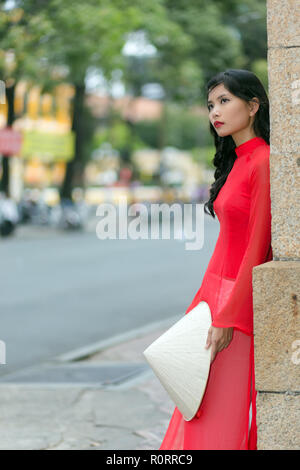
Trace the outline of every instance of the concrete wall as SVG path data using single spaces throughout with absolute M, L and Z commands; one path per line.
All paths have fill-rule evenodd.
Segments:
M 300 9 L 298 0 L 267 0 L 269 94 L 271 117 L 271 144 L 270 167 L 272 211 L 272 237 L 273 261 L 253 268 L 253 281 L 254 331 L 256 388 L 258 392 L 257 403 L 258 449 L 300 449 L 300 262 L 300 88 Z

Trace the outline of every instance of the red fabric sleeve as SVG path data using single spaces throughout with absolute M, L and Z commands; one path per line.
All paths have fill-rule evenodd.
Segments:
M 252 268 L 263 263 L 272 257 L 271 238 L 271 211 L 270 186 L 269 152 L 262 151 L 255 159 L 250 167 L 249 176 L 250 208 L 249 222 L 247 230 L 247 238 L 246 249 L 233 287 L 229 297 L 225 304 L 217 314 L 212 323 L 214 327 L 234 327 L 243 331 L 248 334 L 252 334 L 253 330 L 253 310 L 252 287 Z

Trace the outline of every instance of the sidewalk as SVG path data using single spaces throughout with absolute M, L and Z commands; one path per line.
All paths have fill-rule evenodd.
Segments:
M 168 328 L 164 327 L 135 339 L 111 347 L 78 361 L 72 361 L 72 364 L 83 366 L 83 370 L 91 370 L 103 364 L 120 367 L 144 364 L 145 370 L 129 380 L 125 380 L 118 384 L 106 386 L 84 383 L 80 384 L 68 383 L 67 377 L 65 383 L 45 383 L 36 381 L 31 383 L 29 379 L 12 383 L 0 382 L 0 450 L 109 450 L 158 450 L 168 425 L 174 406 L 167 394 L 142 356 L 142 351 Z

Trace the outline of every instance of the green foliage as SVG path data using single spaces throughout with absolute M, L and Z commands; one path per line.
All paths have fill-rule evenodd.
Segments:
M 49 23 L 49 32 L 44 38 L 44 44 L 47 49 L 47 61 L 52 64 L 66 67 L 66 80 L 72 83 L 82 83 L 85 79 L 88 67 L 100 67 L 108 76 L 113 69 L 121 66 L 122 62 L 121 50 L 124 44 L 124 34 L 136 27 L 139 14 L 135 9 L 129 6 L 122 11 L 119 7 L 120 2 L 105 0 L 88 0 L 83 3 L 78 0 L 49 0 L 39 11 L 44 21 Z
M 145 147 L 153 148 L 157 148 L 158 144 L 160 121 L 156 120 L 148 120 L 146 121 L 142 121 L 138 122 L 134 125 L 136 134 L 139 138 L 144 144 Z
M 195 1 L 190 1 L 187 9 L 187 4 L 185 0 L 167 0 L 166 3 L 170 13 L 170 19 L 180 25 L 185 32 L 190 36 L 192 45 L 190 51 L 190 57 L 201 67 L 204 83 L 213 75 L 226 68 L 230 67 L 232 68 L 239 67 L 244 63 L 244 59 L 239 38 L 235 31 L 224 23 L 222 19 L 222 13 L 219 7 L 212 2 L 208 2 L 203 0 Z M 203 92 L 201 96 L 203 100 Z
M 87 163 L 90 159 L 91 154 L 93 150 L 93 137 L 95 134 L 96 128 L 96 124 L 97 124 L 95 119 L 92 115 L 89 108 L 87 106 L 83 106 L 82 119 L 82 132 L 84 133 L 85 137 L 83 141 L 83 152 L 82 159 L 83 163 Z
M 191 150 L 192 155 L 194 160 L 197 162 L 204 164 L 207 168 L 214 169 L 213 161 L 215 153 L 215 146 L 209 145 L 211 146 L 200 147 L 196 147 L 192 149 Z
M 45 31 L 42 24 L 35 18 L 25 13 L 22 8 L 16 8 L 9 10 L 4 9 L 2 4 L 0 12 L 0 67 L 2 76 L 1 78 L 5 80 L 13 80 L 17 82 L 21 79 L 33 80 L 33 78 L 37 76 L 38 70 L 41 74 L 40 65 L 41 55 L 37 44 L 42 38 Z
M 175 147 L 182 150 L 189 150 L 198 147 L 209 145 L 211 142 L 211 136 L 209 132 L 209 126 L 208 119 L 203 116 L 196 116 L 188 111 L 184 111 L 181 107 L 173 105 L 168 105 L 166 114 L 165 145 Z M 161 129 L 161 121 L 143 121 L 135 124 L 135 133 L 144 143 L 146 147 L 157 148 Z
M 218 8 L 222 17 L 222 22 L 235 30 L 240 40 L 242 50 L 245 60 L 243 69 L 244 68 L 252 70 L 251 64 L 258 59 L 267 59 L 267 25 L 266 18 L 267 2 L 263 0 L 211 0 Z
M 186 108 L 196 104 L 205 104 L 205 83 L 215 74 L 227 68 L 247 68 L 257 74 L 267 90 L 268 86 L 267 65 L 266 0 L 152 0 L 148 2 L 139 0 L 44 0 L 14 0 L 14 8 L 6 10 L 2 1 L 0 9 L 0 71 L 4 79 L 12 78 L 15 82 L 24 77 L 42 85 L 44 91 L 48 91 L 60 81 L 83 86 L 90 68 L 102 73 L 109 84 L 113 81 L 115 69 L 122 70 L 122 78 L 131 94 L 137 97 L 145 84 L 159 83 L 164 91 L 164 114 L 161 121 L 132 123 L 113 117 L 107 130 L 95 133 L 95 123 L 85 110 L 77 119 L 84 143 L 82 155 L 78 154 L 77 158 L 85 163 L 94 147 L 104 140 L 109 141 L 123 156 L 142 146 L 156 148 L 163 144 L 183 149 L 193 149 L 194 158 L 210 163 L 213 157 L 208 119 L 204 116 L 193 116 Z M 156 50 L 156 54 L 150 56 L 123 56 L 122 50 L 129 33 L 142 31 Z M 9 64 L 5 58 L 6 51 L 11 51 L 14 60 Z
M 183 150 L 186 149 L 191 149 L 198 146 L 206 145 L 209 140 L 208 125 L 208 118 L 203 116 L 195 116 L 186 110 L 182 110 L 179 106 L 167 106 L 166 142 L 166 145 L 171 145 Z
M 115 68 L 125 68 L 124 78 L 129 89 L 135 94 L 140 94 L 142 85 L 151 82 L 159 82 L 163 86 L 167 100 L 174 100 L 189 104 L 204 101 L 204 87 L 207 80 L 214 74 L 228 67 L 234 68 L 247 67 L 253 69 L 253 63 L 258 59 L 266 59 L 266 2 L 262 0 L 210 0 L 189 0 L 153 0 L 149 3 L 141 0 L 87 0 L 83 2 L 76 0 L 15 0 L 16 8 L 6 11 L 2 5 L 0 13 L 0 50 L 13 50 L 21 73 L 28 73 L 37 80 L 45 82 L 45 89 L 51 88 L 51 80 L 59 79 L 73 83 L 82 83 L 85 79 L 88 68 L 93 67 L 102 71 L 109 80 Z M 149 40 L 157 49 L 156 57 L 123 57 L 121 51 L 129 32 L 143 30 Z M 0 53 L 0 68 L 4 66 L 3 54 Z
M 157 148 L 161 129 L 161 121 L 157 120 L 153 120 L 141 121 L 129 124 L 123 121 L 118 117 L 107 127 L 98 128 L 93 139 L 93 149 L 100 147 L 104 142 L 108 142 L 121 153 L 128 148 L 132 151 L 143 148 Z M 182 150 L 190 150 L 194 148 L 206 147 L 211 144 L 212 138 L 209 132 L 209 124 L 206 116 L 195 116 L 191 112 L 182 110 L 179 106 L 169 105 L 167 109 L 166 134 L 166 140 L 165 145 L 175 147 Z
M 268 69 L 267 60 L 263 59 L 258 59 L 252 63 L 251 71 L 257 75 L 257 76 L 261 81 L 263 85 L 267 92 L 268 92 Z
M 127 123 L 123 121 L 119 118 L 120 119 L 115 120 L 113 124 L 107 127 L 98 128 L 94 135 L 93 139 L 92 148 L 94 150 L 102 146 L 105 142 L 109 142 L 114 149 L 119 151 L 121 155 L 129 150 L 132 151 L 142 148 L 146 146 L 152 146 L 146 143 L 148 142 L 142 140 L 139 134 L 132 133 L 132 128 Z

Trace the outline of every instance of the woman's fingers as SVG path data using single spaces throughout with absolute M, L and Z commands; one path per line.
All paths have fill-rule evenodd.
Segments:
M 225 349 L 229 346 L 230 342 L 231 341 L 227 341 L 225 342 L 219 343 L 218 352 L 219 352 Z
M 208 332 L 205 348 L 207 349 L 209 348 L 211 344 L 211 340 L 212 332 L 211 327 L 208 331 Z
M 217 328 L 211 326 L 208 332 L 205 348 L 208 349 L 211 345 L 211 363 L 216 358 L 217 353 L 228 347 L 231 341 L 232 337 L 233 328 Z
M 214 341 L 212 342 L 211 355 L 210 362 L 212 363 L 214 360 L 218 351 L 218 343 Z

